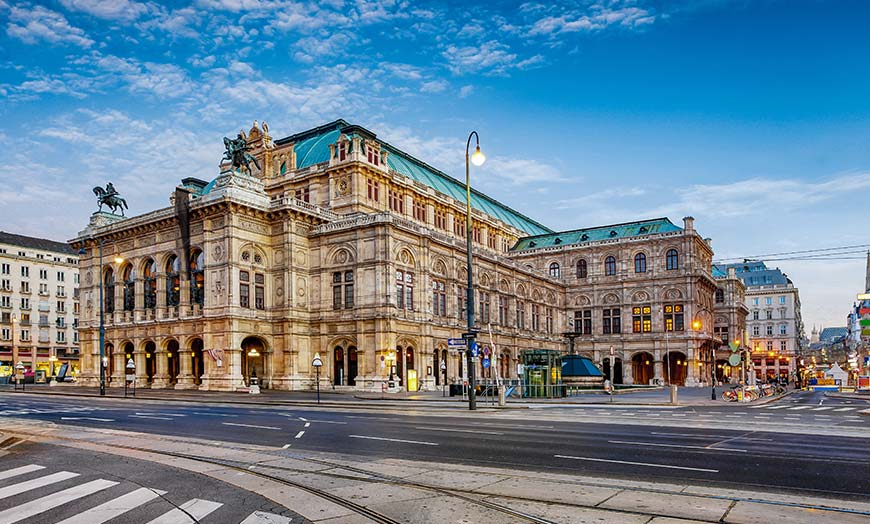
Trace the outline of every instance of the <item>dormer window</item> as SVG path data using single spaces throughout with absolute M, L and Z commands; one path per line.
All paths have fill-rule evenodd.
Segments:
M 640 234 L 644 234 L 648 232 L 648 227 L 646 226 L 642 226 L 641 228 L 640 226 L 639 232 Z
M 561 244 L 562 241 L 561 238 L 556 237 L 554 241 L 554 244 L 559 245 L 557 244 Z
M 347 141 L 341 141 L 338 145 L 338 156 L 340 161 L 342 161 L 346 160 L 347 156 L 347 145 L 348 145 Z
M 610 237 L 613 237 L 617 236 L 617 232 L 615 230 L 611 230 L 610 233 Z
M 367 152 L 367 157 L 369 162 L 378 167 L 380 160 L 380 152 L 371 145 L 370 144 L 366 146 Z
M 581 241 L 587 241 L 589 238 L 588 234 L 586 234 L 584 233 L 581 237 Z

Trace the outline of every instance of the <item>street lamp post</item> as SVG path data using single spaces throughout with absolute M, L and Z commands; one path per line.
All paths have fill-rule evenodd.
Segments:
M 715 381 L 715 354 L 712 346 L 712 342 L 711 340 L 710 350 L 711 354 L 710 367 L 711 391 L 711 400 L 716 400 Z M 697 317 L 692 323 L 692 327 L 695 332 L 700 332 L 703 327 L 702 321 Z
M 469 410 L 476 410 L 475 371 L 473 365 L 472 349 L 474 345 L 475 334 L 473 329 L 474 325 L 474 300 L 472 258 L 472 223 L 469 154 L 471 138 L 475 137 L 476 148 L 470 159 L 475 166 L 481 166 L 485 161 L 485 156 L 481 151 L 479 145 L 479 134 L 473 130 L 468 136 L 465 155 L 466 179 L 466 197 L 467 201 L 466 218 L 467 275 L 467 331 L 464 335 L 467 345 L 466 354 L 469 382 Z
M 312 361 L 312 365 L 315 369 L 316 373 L 316 381 L 317 399 L 317 403 L 320 404 L 320 370 L 323 364 L 318 352 L 315 355 Z
M 49 386 L 56 386 L 57 384 L 55 374 L 55 365 L 58 360 L 57 355 L 52 355 L 49 357 L 50 367 L 50 379 Z
M 105 354 L 105 333 L 104 310 L 105 306 L 104 301 L 103 288 L 104 284 L 103 271 L 103 239 L 98 237 L 98 267 L 99 289 L 99 342 L 100 384 L 99 388 L 100 392 L 100 396 L 105 396 L 106 390 L 106 370 L 107 360 Z M 119 264 L 125 260 L 117 255 L 114 260 Z M 80 256 L 86 254 L 83 241 L 82 247 L 79 252 Z

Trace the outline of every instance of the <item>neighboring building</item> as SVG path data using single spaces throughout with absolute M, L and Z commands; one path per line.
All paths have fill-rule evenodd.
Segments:
M 731 381 L 736 382 L 742 380 L 741 367 L 732 367 L 729 363 L 729 357 L 733 352 L 729 344 L 736 343 L 738 351 L 745 346 L 746 320 L 749 310 L 746 304 L 746 287 L 742 280 L 736 274 L 736 270 L 732 267 L 725 270 L 717 266 L 713 266 L 713 275 L 718 285 L 715 296 L 715 310 L 716 314 L 714 332 L 715 336 L 723 343 L 716 349 L 716 369 L 718 381 L 723 382 Z
M 51 372 L 50 356 L 58 358 L 56 372 L 62 364 L 67 364 L 67 375 L 74 376 L 78 373 L 79 359 L 78 320 L 79 314 L 78 289 L 78 256 L 67 244 L 59 242 L 4 232 L 0 231 L 0 377 L 14 374 L 14 366 L 20 361 L 31 371 L 44 371 L 48 378 Z
M 260 167 L 250 175 L 224 167 L 211 183 L 187 177 L 175 191 L 170 207 L 128 218 L 97 212 L 72 245 L 86 248 L 81 261 L 84 312 L 81 334 L 87 381 L 93 384 L 99 373 L 98 303 L 99 281 L 104 281 L 109 385 L 123 385 L 124 363 L 133 358 L 139 386 L 230 390 L 246 387 L 254 373 L 265 387 L 297 389 L 314 387 L 313 356 L 319 353 L 324 363 L 321 375 L 337 388 L 381 389 L 393 371 L 402 386 L 429 388 L 462 380 L 464 359 L 446 344 L 466 331 L 465 185 L 381 140 L 368 130 L 339 121 L 275 141 L 255 123 L 246 138 Z M 644 382 L 667 377 L 662 364 L 670 353 L 673 381 L 695 384 L 709 381 L 717 340 L 712 329 L 716 282 L 711 273 L 712 250 L 687 217 L 680 228 L 665 218 L 558 233 L 476 191 L 472 192 L 475 311 L 482 345 L 495 344 L 492 367 L 477 374 L 515 378 L 522 351 L 530 349 L 566 350 L 566 336 L 576 337 L 578 351 L 609 367 L 609 347 L 614 344 L 623 382 Z M 102 269 L 96 262 L 96 243 L 102 239 L 105 257 Z M 695 318 L 703 323 L 696 332 L 690 327 Z
M 721 266 L 725 270 L 733 268 L 737 276 L 742 279 L 746 287 L 746 304 L 749 310 L 747 321 L 748 336 L 756 375 L 763 380 L 781 376 L 792 378 L 799 357 L 803 349 L 804 329 L 801 313 L 798 289 L 788 277 L 777 268 L 773 269 L 768 268 L 763 261 L 747 261 Z

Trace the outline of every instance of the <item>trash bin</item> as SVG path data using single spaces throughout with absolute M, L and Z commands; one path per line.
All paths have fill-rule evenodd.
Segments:
M 456 396 L 462 396 L 463 394 L 463 385 L 461 384 L 450 384 L 449 387 L 449 394 L 451 397 Z

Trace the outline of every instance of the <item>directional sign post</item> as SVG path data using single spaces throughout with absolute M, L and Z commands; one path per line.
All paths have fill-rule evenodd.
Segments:
M 473 358 L 477 358 L 479 356 L 480 352 L 480 345 L 475 342 L 474 342 L 471 348 L 471 354 Z

